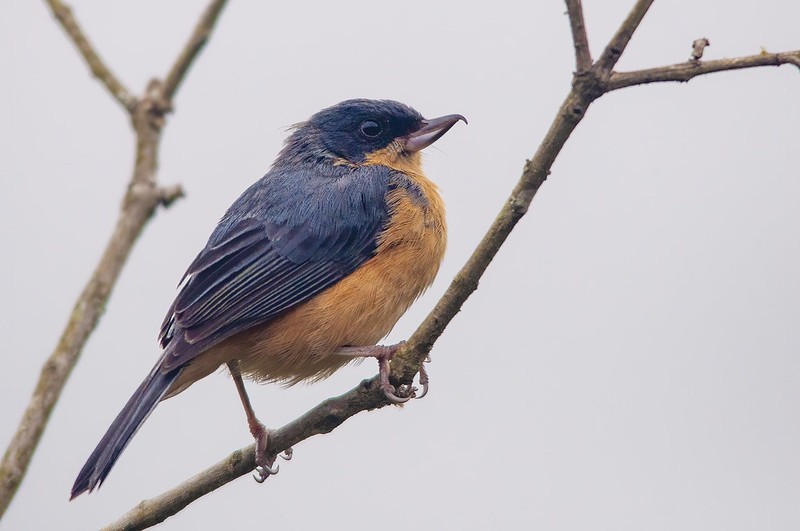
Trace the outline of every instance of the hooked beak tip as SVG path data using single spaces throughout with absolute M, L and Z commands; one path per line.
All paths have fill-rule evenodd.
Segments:
M 459 121 L 463 121 L 467 125 L 467 120 L 463 115 L 457 114 L 452 114 L 428 120 L 424 120 L 421 127 L 406 138 L 405 145 L 405 151 L 410 153 L 420 151 L 432 144 L 442 136 Z

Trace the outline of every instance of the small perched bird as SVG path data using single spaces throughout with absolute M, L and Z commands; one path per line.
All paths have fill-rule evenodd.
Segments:
M 432 282 L 440 265 L 446 245 L 444 206 L 436 187 L 422 172 L 420 151 L 442 136 L 464 116 L 455 114 L 427 120 L 412 108 L 394 101 L 355 99 L 324 109 L 296 126 L 270 170 L 233 203 L 184 275 L 179 292 L 162 325 L 159 338 L 163 354 L 114 421 L 78 475 L 71 492 L 71 498 L 99 487 L 132 437 L 162 399 L 172 397 L 225 364 L 230 371 L 244 407 L 250 430 L 256 441 L 256 463 L 260 481 L 275 473 L 274 458 L 266 455 L 268 432 L 252 410 L 241 376 L 261 382 L 295 383 L 323 379 L 355 358 L 377 357 L 382 390 L 391 402 L 404 402 L 388 381 L 388 364 L 398 346 L 376 346 L 414 301 Z

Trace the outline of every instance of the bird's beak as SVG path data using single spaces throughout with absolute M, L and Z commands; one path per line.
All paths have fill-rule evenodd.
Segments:
M 417 152 L 427 147 L 432 144 L 446 133 L 452 126 L 456 124 L 459 120 L 468 123 L 465 117 L 459 114 L 452 114 L 436 118 L 423 120 L 419 129 L 405 138 L 404 150 L 409 153 Z

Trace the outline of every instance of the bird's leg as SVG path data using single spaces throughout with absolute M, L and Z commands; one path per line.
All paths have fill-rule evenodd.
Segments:
M 227 364 L 235 384 L 247 417 L 249 429 L 256 442 L 256 451 L 255 455 L 256 469 L 258 476 L 254 476 L 255 480 L 260 483 L 266 480 L 271 474 L 277 474 L 279 470 L 279 466 L 272 467 L 275 461 L 275 457 L 267 457 L 266 450 L 269 436 L 269 432 L 262 422 L 260 422 L 256 416 L 245 388 L 239 367 L 238 362 L 234 360 Z M 291 459 L 292 453 L 292 448 L 286 449 L 286 453 L 285 459 Z
M 337 355 L 351 357 L 373 357 L 377 359 L 379 364 L 379 371 L 380 387 L 389 401 L 395 404 L 401 404 L 406 402 L 411 398 L 397 395 L 394 388 L 389 381 L 389 363 L 397 351 L 405 342 L 403 341 L 394 345 L 354 346 L 341 347 L 333 354 Z M 422 394 L 417 398 L 421 398 L 427 394 L 429 382 L 427 372 L 421 364 L 419 371 L 420 373 L 420 383 L 423 387 Z

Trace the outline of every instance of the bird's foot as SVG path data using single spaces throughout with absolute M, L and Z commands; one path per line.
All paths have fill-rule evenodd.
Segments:
M 228 365 L 246 414 L 249 430 L 256 442 L 255 454 L 256 474 L 254 478 L 258 483 L 262 483 L 271 475 L 278 474 L 279 466 L 275 465 L 276 455 L 267 455 L 267 449 L 269 437 L 269 430 L 257 418 L 244 386 L 238 361 L 232 359 Z M 292 448 L 288 448 L 280 455 L 283 459 L 290 460 L 293 453 Z
M 269 437 L 269 431 L 259 420 L 255 419 L 249 423 L 250 431 L 256 441 L 255 458 L 256 468 L 253 476 L 256 482 L 262 483 L 271 475 L 279 473 L 279 465 L 274 465 L 277 457 L 267 455 L 266 451 Z M 286 452 L 290 453 L 291 449 Z
M 414 387 L 406 388 L 402 387 L 397 389 L 389 382 L 390 364 L 391 360 L 404 341 L 397 344 L 388 346 L 380 345 L 375 345 L 376 352 L 374 355 L 378 361 L 379 367 L 379 376 L 380 388 L 388 400 L 394 404 L 402 404 L 410 400 L 414 392 Z
M 405 340 L 393 345 L 353 346 L 343 347 L 336 352 L 337 355 L 356 357 L 373 357 L 377 359 L 379 364 L 379 385 L 387 399 L 394 404 L 403 404 L 415 396 L 416 388 L 409 386 L 402 386 L 397 389 L 389 382 L 390 362 Z M 423 364 L 419 370 L 421 384 L 423 388 L 422 393 L 415 398 L 422 398 L 427 394 L 429 386 L 429 378 Z M 425 362 L 431 360 L 427 356 Z

